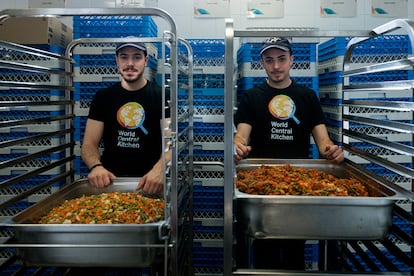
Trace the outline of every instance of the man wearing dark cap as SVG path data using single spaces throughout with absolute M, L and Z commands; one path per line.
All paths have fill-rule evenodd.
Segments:
M 317 146 L 321 156 L 335 163 L 341 163 L 344 158 L 342 149 L 333 143 L 328 134 L 323 113 L 319 100 L 315 91 L 294 82 L 290 76 L 290 69 L 293 63 L 292 46 L 288 39 L 281 37 L 273 37 L 264 41 L 260 51 L 262 65 L 267 75 L 266 81 L 258 86 L 244 92 L 240 100 L 234 119 L 237 130 L 234 137 L 235 154 L 234 159 L 236 163 L 245 157 L 252 158 L 301 159 L 310 157 L 310 135 L 312 135 Z M 253 241 L 253 263 L 255 268 L 289 269 L 304 270 L 304 247 L 305 241 L 301 240 L 257 239 Z M 237 257 L 242 264 L 247 262 L 242 253 Z M 239 237 L 239 241 L 244 239 Z
M 94 95 L 90 108 L 82 144 L 82 158 L 90 170 L 88 177 L 90 184 L 96 187 L 106 187 L 118 176 L 131 177 L 142 177 L 137 187 L 147 193 L 159 193 L 163 190 L 162 151 L 162 142 L 161 123 L 162 117 L 162 92 L 160 87 L 144 77 L 144 71 L 148 61 L 147 49 L 144 43 L 132 41 L 119 44 L 116 48 L 115 60 L 121 76 L 121 82 L 99 91 Z M 168 126 L 170 113 L 167 104 L 165 114 L 166 119 L 165 126 Z M 101 156 L 99 148 L 102 138 L 104 149 Z M 166 155 L 167 162 L 169 159 L 169 151 Z

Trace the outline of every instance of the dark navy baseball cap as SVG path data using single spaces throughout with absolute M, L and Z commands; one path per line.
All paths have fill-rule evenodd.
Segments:
M 261 56 L 266 50 L 273 48 L 276 48 L 289 53 L 292 54 L 292 48 L 291 44 L 288 39 L 287 39 L 283 37 L 273 37 L 269 38 L 264 41 L 260 51 Z

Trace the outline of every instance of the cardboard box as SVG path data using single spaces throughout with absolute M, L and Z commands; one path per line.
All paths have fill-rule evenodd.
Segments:
M 10 18 L 0 25 L 0 40 L 12 42 L 20 44 L 43 44 L 60 46 L 65 48 L 73 39 L 73 30 L 56 18 L 50 17 L 34 17 L 32 18 Z

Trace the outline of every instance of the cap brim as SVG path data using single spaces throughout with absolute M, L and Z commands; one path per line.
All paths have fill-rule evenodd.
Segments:
M 121 45 L 116 48 L 116 52 L 117 52 L 122 49 L 126 47 L 132 47 L 145 52 L 147 51 L 146 47 L 143 46 L 138 44 L 132 43 L 126 43 Z
M 286 47 L 279 45 L 269 45 L 265 47 L 260 51 L 260 54 L 262 54 L 269 49 L 274 48 L 276 48 L 286 52 L 290 52 L 290 49 Z

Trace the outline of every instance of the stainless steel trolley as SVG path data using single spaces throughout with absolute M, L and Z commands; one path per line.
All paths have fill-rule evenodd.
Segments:
M 274 202 L 274 207 L 286 208 L 285 204 L 295 204 L 294 199 L 281 200 L 263 197 L 253 198 L 238 193 L 234 188 L 235 167 L 232 159 L 233 115 L 236 99 L 234 48 L 238 41 L 236 38 L 244 39 L 277 36 L 282 36 L 295 39 L 307 38 L 319 42 L 323 39 L 335 37 L 356 37 L 349 41 L 340 71 L 343 71 L 343 91 L 342 95 L 343 123 L 342 142 L 347 154 L 346 161 L 358 161 L 362 158 L 375 166 L 379 165 L 409 180 L 412 184 L 413 173 L 412 164 L 408 167 L 399 165 L 377 154 L 373 154 L 349 142 L 357 140 L 368 143 L 385 150 L 408 155 L 412 161 L 412 139 L 408 146 L 376 137 L 370 133 L 359 133 L 358 128 L 350 129 L 352 123 L 364 124 L 381 129 L 391 130 L 397 133 L 413 133 L 412 115 L 413 107 L 412 102 L 372 100 L 365 101 L 353 99 L 353 93 L 364 91 L 385 91 L 406 90 L 412 99 L 414 84 L 412 79 L 413 62 L 412 57 L 392 57 L 386 61 L 377 60 L 374 64 L 352 64 L 354 50 L 358 45 L 393 32 L 397 30 L 407 35 L 412 48 L 414 44 L 414 22 L 402 19 L 395 20 L 369 31 L 321 31 L 316 29 L 302 28 L 269 28 L 245 30 L 234 30 L 232 19 L 227 19 L 226 24 L 226 37 L 225 122 L 225 137 L 227 146 L 225 150 L 225 250 L 224 258 L 225 275 L 289 275 L 287 271 L 240 269 L 232 261 L 235 254 L 232 236 L 234 232 L 233 225 L 235 218 L 249 221 L 248 225 L 245 224 L 247 234 L 267 235 L 283 237 L 299 236 L 310 239 L 321 234 L 317 239 L 334 238 L 330 235 L 322 234 L 321 228 L 313 228 L 297 232 L 298 221 L 286 220 L 292 224 L 285 227 L 272 223 L 266 226 L 269 217 L 264 218 L 266 211 L 257 211 L 256 207 L 269 208 Z M 407 268 L 413 268 L 414 264 L 396 243 L 402 243 L 404 248 L 410 247 L 413 242 L 412 237 L 406 234 L 394 224 L 391 227 L 391 234 L 383 236 L 382 234 L 373 240 L 366 236 L 356 237 L 337 237 L 346 244 L 345 257 L 352 258 L 354 252 L 360 253 L 368 264 L 368 269 L 364 267 L 363 261 L 352 260 L 359 271 L 365 273 L 373 270 L 376 275 L 382 273 L 378 265 L 369 260 L 368 254 L 373 254 L 386 268 L 384 274 L 404 274 L 386 257 L 392 254 Z M 356 84 L 348 82 L 351 76 L 387 71 L 397 70 L 403 69 L 411 71 L 411 79 L 402 81 L 388 81 L 380 80 L 375 83 L 365 84 Z M 402 218 L 411 228 L 413 220 L 411 212 L 413 198 L 412 187 L 401 187 L 391 180 L 385 179 L 386 186 L 402 193 L 399 203 L 404 202 L 405 210 L 396 203 L 391 216 Z M 411 114 L 411 121 L 398 123 L 389 121 L 385 119 L 375 119 L 369 118 L 369 112 L 373 112 L 378 109 L 387 110 L 405 111 Z M 351 112 L 359 107 L 369 109 L 366 114 Z M 232 206 L 234 201 L 245 203 L 241 208 Z M 293 207 L 290 211 L 300 208 L 301 203 L 299 199 Z M 341 271 L 329 271 L 333 274 L 341 274 Z M 300 272 L 294 271 L 295 275 L 312 272 Z M 326 262 L 324 269 L 315 273 L 326 272 Z M 306 168 L 312 163 L 303 163 Z M 307 199 L 303 204 L 310 204 Z M 363 201 L 365 205 L 370 201 Z M 373 174 L 377 177 L 383 177 Z
M 2 248 L 17 248 L 17 255 L 12 253 L 7 263 L 11 264 L 15 261 L 45 269 L 49 266 L 70 268 L 79 266 L 140 267 L 152 267 L 155 261 L 162 265 L 162 273 L 166 275 L 192 275 L 191 255 L 192 245 L 192 198 L 193 104 L 192 93 L 193 85 L 192 48 L 185 40 L 178 37 L 175 22 L 167 12 L 156 8 L 136 8 L 132 9 L 48 9 L 4 10 L 0 12 L 0 19 L 31 17 L 113 16 L 151 16 L 161 20 L 165 29 L 156 37 L 80 38 L 72 41 L 62 55 L 54 54 L 34 48 L 5 41 L 0 41 L 2 49 L 17 51 L 26 54 L 44 57 L 49 60 L 60 60 L 65 64 L 62 70 L 28 64 L 1 59 L 1 67 L 5 69 L 44 73 L 54 76 L 60 76 L 64 79 L 59 83 L 17 80 L 10 81 L 0 78 L 0 92 L 15 88 L 32 90 L 49 89 L 65 90 L 64 101 L 0 101 L 1 107 L 52 105 L 65 105 L 65 112 L 61 116 L 39 119 L 0 121 L 0 128 L 14 127 L 31 123 L 60 121 L 63 129 L 45 135 L 3 142 L 1 148 L 54 135 L 63 135 L 65 143 L 45 151 L 52 152 L 60 149 L 64 152 L 64 156 L 51 165 L 21 175 L 1 183 L 2 189 L 51 169 L 58 168 L 57 177 L 1 203 L 1 208 L 6 208 L 38 191 L 51 185 L 57 179 L 64 183 L 64 188 L 29 208 L 20 217 L 14 216 L 1 222 L 2 230 L 11 229 L 11 234 L 2 245 Z M 40 227 L 32 222 L 29 218 L 43 208 L 49 208 L 65 198 L 81 193 L 98 193 L 87 186 L 87 179 L 75 180 L 73 165 L 74 154 L 73 121 L 76 117 L 72 95 L 74 90 L 73 80 L 76 75 L 73 65 L 73 55 L 78 46 L 103 45 L 114 53 L 114 44 L 134 40 L 159 45 L 158 68 L 161 77 L 163 97 L 168 89 L 170 93 L 171 125 L 162 125 L 162 129 L 170 129 L 171 135 L 167 137 L 163 134 L 163 155 L 165 215 L 164 221 L 149 225 L 94 225 L 74 225 L 67 227 L 60 225 Z M 2 163 L 0 168 L 4 169 L 39 156 L 45 152 L 36 152 Z M 132 190 L 136 179 L 121 179 L 108 189 Z M 172 157 L 169 163 L 164 160 L 167 147 L 172 151 Z M 181 97 L 177 94 L 179 89 L 186 97 Z M 178 76 L 185 76 L 179 80 Z

